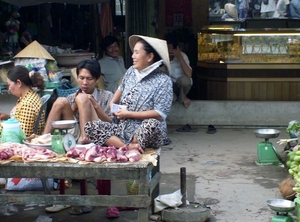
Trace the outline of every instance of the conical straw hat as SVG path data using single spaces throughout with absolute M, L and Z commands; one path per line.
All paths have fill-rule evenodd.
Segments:
M 51 60 L 55 60 L 46 49 L 42 46 L 36 41 L 34 41 L 27 46 L 21 51 L 16 55 L 15 54 L 14 58 L 41 58 Z
M 167 68 L 167 69 L 170 74 L 170 63 L 168 50 L 167 43 L 165 40 L 160 39 L 146 36 L 138 35 L 133 35 L 129 37 L 129 45 L 133 53 L 134 45 L 141 39 L 145 40 L 148 44 L 150 44 L 153 48 L 159 55 L 162 59 L 164 64 Z

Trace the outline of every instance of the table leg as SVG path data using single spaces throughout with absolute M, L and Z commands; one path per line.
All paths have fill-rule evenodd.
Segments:
M 111 195 L 111 181 L 109 180 L 99 180 L 98 178 L 97 183 L 98 195 Z
M 63 179 L 59 179 L 60 189 L 60 194 L 65 194 L 65 180 Z
M 83 195 L 87 195 L 88 191 L 87 193 L 87 179 L 81 179 L 80 182 L 80 194 Z

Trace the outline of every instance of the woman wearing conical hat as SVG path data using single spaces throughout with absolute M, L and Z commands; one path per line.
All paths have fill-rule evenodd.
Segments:
M 86 123 L 85 128 L 86 134 L 93 143 L 106 146 L 113 145 L 118 148 L 127 145 L 129 149 L 136 149 L 142 152 L 146 148 L 159 148 L 162 144 L 167 132 L 165 120 L 170 111 L 172 102 L 173 91 L 171 78 L 167 74 L 170 69 L 168 50 L 166 41 L 160 39 L 144 36 L 134 35 L 129 38 L 129 43 L 132 53 L 133 65 L 127 71 L 120 86 L 118 88 L 114 95 L 110 105 L 117 104 L 125 106 L 126 110 L 120 109 L 116 111 L 112 110 L 114 117 L 112 123 L 100 121 L 91 121 Z

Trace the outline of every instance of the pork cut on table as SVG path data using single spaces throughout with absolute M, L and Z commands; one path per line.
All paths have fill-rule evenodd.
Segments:
M 116 162 L 117 160 L 117 150 L 114 146 L 110 145 L 112 146 L 108 146 L 106 152 L 106 160 L 109 162 Z
M 138 162 L 141 158 L 141 153 L 136 149 L 128 149 L 130 150 L 126 151 L 125 155 L 128 159 L 130 162 Z
M 80 160 L 80 161 L 84 161 L 85 159 L 85 154 L 88 149 L 84 147 L 75 147 L 71 148 L 67 151 L 66 156 L 69 157 Z
M 27 161 L 31 161 L 45 159 L 49 159 L 57 157 L 57 154 L 54 152 L 50 150 L 43 147 L 27 147 L 29 148 L 24 148 L 23 151 L 22 156 L 23 160 Z
M 127 145 L 122 146 L 118 150 L 115 146 L 111 145 L 107 147 L 104 147 L 100 145 L 94 145 L 88 148 L 83 147 L 79 147 L 71 148 L 71 149 L 67 151 L 66 156 L 80 160 L 84 160 L 90 162 L 94 162 L 101 163 L 105 161 L 110 162 L 125 162 L 129 161 L 131 162 L 135 162 L 139 161 L 141 157 L 141 153 L 137 150 L 129 150 Z
M 102 147 L 99 145 L 94 145 L 87 150 L 85 154 L 85 160 L 88 161 L 92 162 L 96 162 L 100 163 L 106 161 L 106 153 L 107 147 Z
M 13 156 L 21 156 L 23 160 L 35 160 L 48 159 L 53 158 L 57 156 L 57 154 L 50 150 L 42 147 L 28 147 L 27 145 L 23 144 L 7 142 L 7 143 L 0 144 L 0 160 L 3 160 L 11 158 Z

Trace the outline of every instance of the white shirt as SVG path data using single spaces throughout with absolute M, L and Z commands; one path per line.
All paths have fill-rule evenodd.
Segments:
M 182 67 L 177 57 L 174 57 L 173 60 L 170 61 L 170 65 L 171 69 L 170 76 L 173 82 L 176 82 L 178 78 L 179 78 L 184 75 L 185 75 Z M 184 52 L 181 52 L 183 58 L 187 65 L 191 68 L 190 66 L 190 62 L 187 56 Z M 191 85 L 192 83 L 192 78 L 190 78 L 191 80 Z

